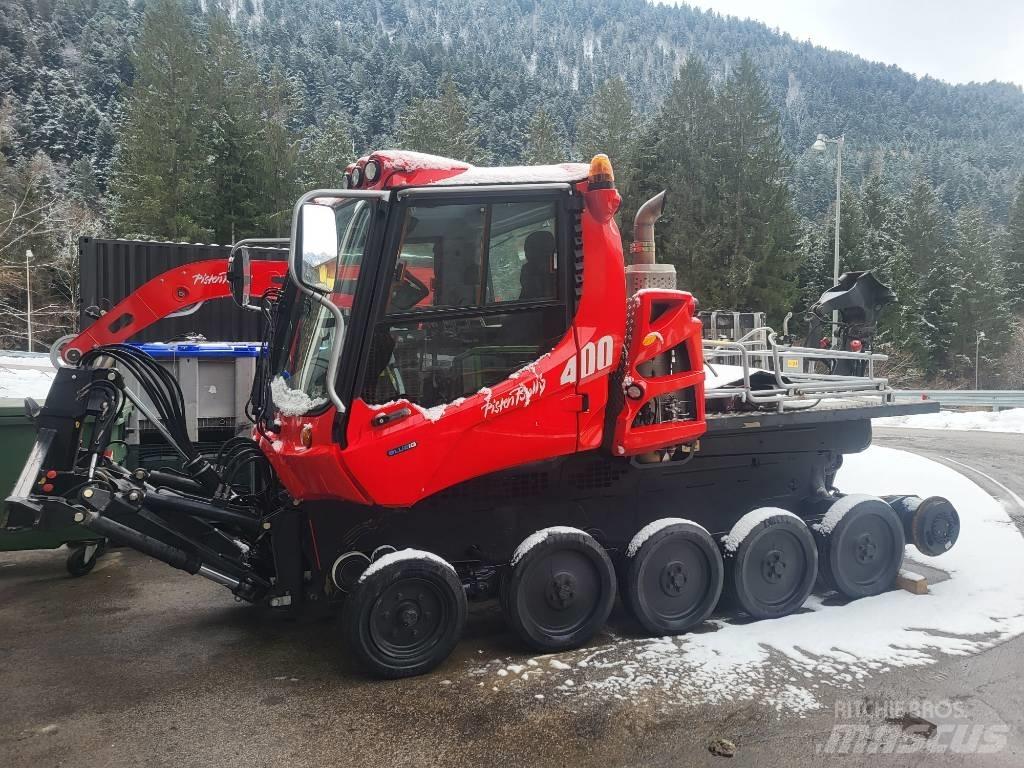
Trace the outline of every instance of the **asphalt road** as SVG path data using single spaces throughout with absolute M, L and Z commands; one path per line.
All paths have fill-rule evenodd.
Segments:
M 779 713 L 766 702 L 721 703 L 679 702 L 654 694 L 638 699 L 543 696 L 546 684 L 493 686 L 474 674 L 488 660 L 529 664 L 493 608 L 476 608 L 458 652 L 438 672 L 420 678 L 386 683 L 365 678 L 348 662 L 332 620 L 288 621 L 257 608 L 234 603 L 223 589 L 128 551 L 109 552 L 89 577 L 75 580 L 64 576 L 64 551 L 0 555 L 0 764 L 12 768 L 48 766 L 278 766 L 282 765 L 407 766 L 689 766 L 724 762 L 707 748 L 718 737 L 736 744 L 735 758 L 725 764 L 758 766 L 843 765 L 1021 765 L 1024 761 L 1024 637 L 971 657 L 947 657 L 930 666 L 875 675 L 853 691 L 821 691 L 822 709 L 801 716 Z M 962 721 L 1008 728 L 1005 748 L 993 755 L 880 754 L 840 757 L 818 754 L 837 721 L 837 706 L 857 709 L 843 718 L 875 727 L 885 723 L 872 702 L 910 699 L 953 702 Z M 896 430 L 878 430 L 875 441 L 951 463 L 1011 507 L 1024 495 L 1024 436 Z M 618 613 L 611 622 L 612 632 L 629 632 L 628 622 Z M 1014 518 L 1022 525 L 1024 507 L 1015 507 Z M 608 636 L 597 638 L 592 647 L 599 651 Z

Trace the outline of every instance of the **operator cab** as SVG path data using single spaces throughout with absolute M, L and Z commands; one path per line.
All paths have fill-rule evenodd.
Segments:
M 428 452 L 440 461 L 447 446 L 492 453 L 488 466 L 510 466 L 535 456 L 561 455 L 577 451 L 582 398 L 574 372 L 578 346 L 572 324 L 579 311 L 577 288 L 583 266 L 581 223 L 590 165 L 572 164 L 525 168 L 478 168 L 415 153 L 379 153 L 362 163 L 379 165 L 357 189 L 317 190 L 302 197 L 294 211 L 290 283 L 279 304 L 269 348 L 268 385 L 261 408 L 267 441 L 283 464 L 300 460 L 294 452 L 314 446 L 338 452 L 333 461 L 354 472 L 359 461 L 377 461 L 381 453 L 394 456 L 393 468 L 416 463 L 407 488 L 330 489 L 331 496 L 411 500 L 425 493 L 424 474 L 443 487 L 481 472 L 468 461 L 460 474 L 446 478 L 421 463 Z M 610 258 L 608 265 L 594 265 L 595 281 L 605 274 L 622 274 L 621 247 L 616 229 L 611 250 L 595 250 L 595 260 Z M 611 336 L 602 341 L 602 369 L 611 368 Z M 624 305 L 624 288 L 614 286 L 610 305 Z M 599 193 L 619 201 L 614 188 Z M 601 293 L 595 289 L 592 303 L 602 305 Z M 592 334 L 599 323 L 586 324 Z
M 374 325 L 361 394 L 369 405 L 403 398 L 429 409 L 495 384 L 552 348 L 569 326 L 563 259 L 564 249 L 558 247 L 559 229 L 558 202 L 549 195 L 516 200 L 496 192 L 473 203 L 451 200 L 412 200 L 397 211 L 398 251 L 385 257 L 395 262 L 383 315 Z

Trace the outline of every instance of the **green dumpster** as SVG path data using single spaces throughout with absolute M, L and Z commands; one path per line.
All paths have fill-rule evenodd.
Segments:
M 67 543 L 71 550 L 67 563 L 68 571 L 75 576 L 83 575 L 91 570 L 103 549 L 103 543 L 94 532 L 77 525 L 73 525 L 51 530 L 28 524 L 24 521 L 11 521 L 5 504 L 0 511 L 0 551 L 10 551 L 44 549 L 55 549 Z M 0 398 L 0 490 L 5 498 L 11 493 L 35 441 L 36 431 L 25 412 L 23 399 Z

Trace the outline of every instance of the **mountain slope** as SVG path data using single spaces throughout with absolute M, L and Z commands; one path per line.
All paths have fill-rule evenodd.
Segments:
M 197 17 L 226 10 L 265 69 L 277 65 L 296 81 L 303 98 L 299 122 L 319 125 L 330 113 L 347 115 L 358 148 L 380 147 L 394 138 L 397 119 L 414 96 L 433 91 L 442 72 L 451 71 L 470 100 L 486 147 L 499 162 L 521 157 L 530 120 L 542 105 L 566 136 L 573 137 L 586 100 L 607 77 L 623 76 L 641 113 L 655 110 L 687 56 L 702 57 L 715 77 L 723 78 L 743 50 L 750 50 L 781 116 L 783 137 L 793 158 L 793 178 L 799 210 L 809 216 L 828 206 L 832 169 L 806 150 L 818 132 L 847 134 L 846 170 L 854 183 L 881 162 L 899 186 L 908 187 L 912 177 L 923 172 L 937 185 L 942 200 L 953 209 L 974 201 L 1003 221 L 1016 180 L 1024 170 L 1024 94 L 1019 87 L 997 83 L 954 86 L 796 41 L 755 22 L 727 18 L 685 7 L 651 5 L 641 0 L 307 0 L 189 0 Z M 10 10 L 0 20 L 0 91 L 8 95 L 9 122 L 23 124 L 6 148 L 12 156 L 42 149 L 68 163 L 84 155 L 102 172 L 109 160 L 119 87 L 132 76 L 128 54 L 145 2 L 120 0 L 65 0 L 61 3 L 9 0 Z

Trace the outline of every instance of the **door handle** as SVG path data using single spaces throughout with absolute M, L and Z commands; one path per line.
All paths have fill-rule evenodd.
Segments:
M 412 415 L 412 408 L 405 407 L 393 411 L 376 415 L 371 419 L 371 425 L 375 427 L 381 427 L 391 423 L 408 417 Z

